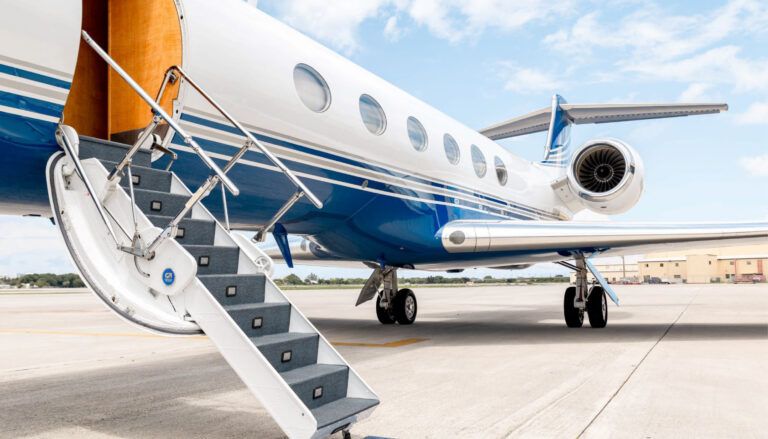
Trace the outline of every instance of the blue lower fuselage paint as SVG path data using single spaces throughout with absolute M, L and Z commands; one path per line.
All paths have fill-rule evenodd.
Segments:
M 471 193 L 484 205 L 408 187 L 369 180 L 316 166 L 285 160 L 294 172 L 313 177 L 302 180 L 325 204 L 323 209 L 317 209 L 305 200 L 299 201 L 280 222 L 290 234 L 309 235 L 329 253 L 347 259 L 375 261 L 383 257 L 392 265 L 414 265 L 459 260 L 471 260 L 483 256 L 472 254 L 459 255 L 446 253 L 438 234 L 441 227 L 450 221 L 461 219 L 538 219 L 534 209 Z M 44 170 L 49 157 L 59 149 L 55 141 L 55 123 L 0 112 L 0 171 L 4 177 L 0 181 L 0 206 L 5 214 L 43 213 L 49 209 Z M 228 196 L 230 220 L 236 228 L 253 230 L 268 220 L 296 190 L 283 174 L 264 167 L 269 165 L 264 155 L 250 150 L 244 158 L 263 167 L 237 164 L 228 174 L 241 190 L 239 197 Z M 193 190 L 210 174 L 198 157 L 182 148 L 172 170 Z M 231 147 L 203 139 L 198 139 L 202 146 L 214 155 L 229 156 L 233 152 Z M 203 202 L 215 215 L 223 217 L 221 191 L 216 190 Z M 226 162 L 221 158 L 213 158 L 221 166 Z M 486 207 L 490 202 L 499 204 L 498 208 Z M 155 165 L 162 168 L 164 158 Z

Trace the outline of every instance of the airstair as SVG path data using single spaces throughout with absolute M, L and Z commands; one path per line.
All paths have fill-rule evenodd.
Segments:
M 323 206 L 298 178 L 198 86 L 180 67 L 169 68 L 156 99 L 150 98 L 119 66 L 84 33 L 84 38 L 152 108 L 154 117 L 133 146 L 79 136 L 73 128 L 60 124 L 56 137 L 64 152 L 51 157 L 47 171 L 50 199 L 54 216 L 72 258 L 87 285 L 119 316 L 148 330 L 165 334 L 184 335 L 205 333 L 242 380 L 290 438 L 322 438 L 342 431 L 346 437 L 352 424 L 370 415 L 380 401 L 372 390 L 271 280 L 271 260 L 249 239 L 229 229 L 225 190 L 234 196 L 240 192 L 226 174 L 249 148 L 259 148 L 297 186 L 297 192 L 263 228 L 267 232 L 296 201 L 305 196 L 316 205 Z M 195 89 L 243 133 L 246 145 L 220 168 L 160 106 L 163 90 L 175 77 Z M 192 191 L 170 169 L 176 154 L 164 147 L 155 131 L 163 122 L 184 141 L 210 169 L 210 176 L 196 191 Z M 220 182 L 225 215 L 224 225 L 200 203 Z M 152 154 L 170 156 L 166 169 L 153 167 Z

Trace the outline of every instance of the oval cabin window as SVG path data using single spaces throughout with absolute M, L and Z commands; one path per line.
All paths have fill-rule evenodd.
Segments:
M 460 151 L 457 143 L 453 137 L 448 134 L 444 134 L 444 147 L 446 156 L 449 162 L 454 165 L 458 164 L 460 157 Z
M 407 120 L 407 125 L 408 135 L 411 143 L 414 149 L 418 151 L 423 151 L 427 148 L 428 140 L 426 131 L 421 123 L 414 117 L 409 117 Z
M 305 64 L 298 64 L 294 69 L 294 82 L 297 93 L 304 104 L 311 110 L 318 113 L 326 111 L 329 107 L 331 102 L 331 95 L 330 90 L 326 82 L 319 73 L 309 66 Z
M 499 157 L 495 157 L 495 168 L 497 177 L 499 184 L 503 186 L 506 185 L 508 178 L 507 170 L 503 162 Z
M 379 104 L 373 97 L 363 94 L 359 100 L 359 107 L 362 120 L 367 129 L 374 135 L 382 135 L 386 129 L 386 117 L 382 108 Z
M 487 171 L 487 166 L 484 154 L 482 152 L 479 147 L 473 144 L 471 147 L 471 156 L 474 170 L 477 176 L 481 178 L 485 176 Z

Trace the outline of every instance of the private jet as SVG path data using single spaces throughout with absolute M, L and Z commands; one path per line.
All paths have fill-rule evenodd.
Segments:
M 415 292 L 398 286 L 398 271 L 415 269 L 453 272 L 480 267 L 513 270 L 541 263 L 558 263 L 576 272 L 576 283 L 564 291 L 563 309 L 566 326 L 602 328 L 608 322 L 608 298 L 618 305 L 620 299 L 594 266 L 591 258 L 661 250 L 767 242 L 768 223 L 646 224 L 576 222 L 571 219 L 583 209 L 608 216 L 628 211 L 640 200 L 644 184 L 644 165 L 638 152 L 623 140 L 598 137 L 572 149 L 569 132 L 573 125 L 712 114 L 727 110 L 726 104 L 570 104 L 557 94 L 545 108 L 479 130 L 468 127 L 241 0 L 0 0 L 0 214 L 51 218 L 84 282 L 116 315 L 144 329 L 167 335 L 206 334 L 288 437 L 318 438 L 341 432 L 348 438 L 350 427 L 377 408 L 379 397 L 272 280 L 274 262 L 369 267 L 372 274 L 357 297 L 356 305 L 371 301 L 381 324 L 413 325 L 418 312 Z M 543 158 L 533 162 L 517 156 L 496 141 L 546 131 Z M 277 245 L 272 251 L 257 245 L 272 235 Z

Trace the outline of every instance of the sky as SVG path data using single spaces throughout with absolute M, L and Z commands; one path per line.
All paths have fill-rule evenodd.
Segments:
M 573 0 L 260 0 L 256 6 L 465 124 L 478 129 L 549 105 L 552 93 L 559 93 L 572 103 L 665 102 L 728 102 L 731 111 L 720 115 L 573 127 L 574 146 L 594 137 L 615 137 L 631 143 L 645 161 L 645 194 L 636 207 L 610 221 L 711 221 L 768 220 L 768 148 L 765 131 L 768 126 L 768 2 L 760 0 L 651 2 L 630 0 L 587 1 Z M 45 219 L 23 219 L 0 216 L 0 274 L 73 271 L 55 228 Z M 542 133 L 501 142 L 513 152 L 530 160 L 540 160 L 546 136 Z M 322 276 L 368 276 L 367 270 L 342 270 L 299 267 L 294 271 L 302 277 L 312 271 Z M 512 275 L 563 273 L 557 266 L 542 265 Z M 508 272 L 477 270 L 466 274 L 508 276 Z M 278 267 L 277 276 L 288 274 L 287 267 Z

